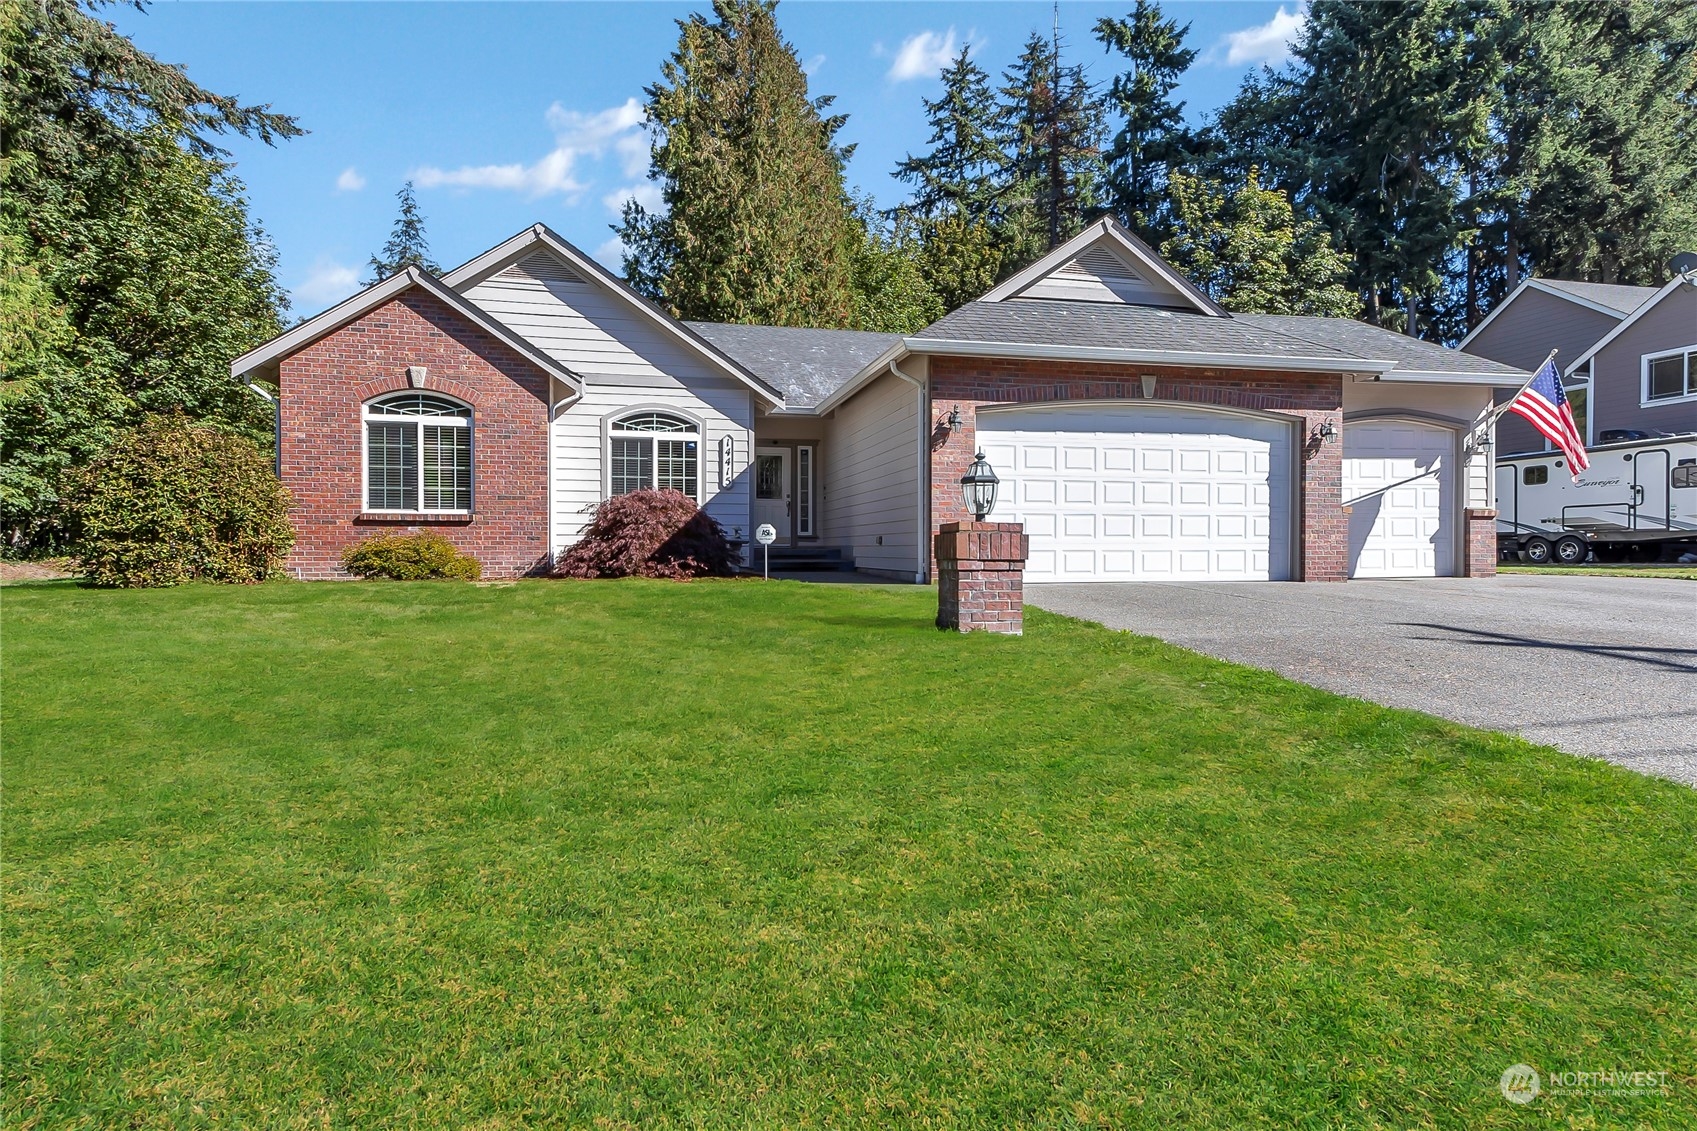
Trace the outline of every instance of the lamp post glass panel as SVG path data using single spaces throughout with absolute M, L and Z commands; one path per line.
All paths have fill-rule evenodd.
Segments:
M 974 460 L 961 480 L 962 494 L 966 509 L 975 516 L 976 520 L 982 522 L 994 508 L 999 480 L 981 452 L 977 452 Z

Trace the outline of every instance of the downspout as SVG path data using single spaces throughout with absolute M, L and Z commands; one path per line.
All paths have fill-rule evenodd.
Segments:
M 250 380 L 246 385 L 248 389 L 272 405 L 274 432 L 274 473 L 281 482 L 282 462 L 281 444 L 282 440 L 280 400 L 272 396 Z
M 915 584 L 925 584 L 928 578 L 930 560 L 928 549 L 930 527 L 927 484 L 928 476 L 927 458 L 930 432 L 927 393 L 924 382 L 900 370 L 896 360 L 892 358 L 888 367 L 891 374 L 915 387 L 917 394 L 916 416 L 919 433 L 916 460 L 916 495 L 917 535 Z

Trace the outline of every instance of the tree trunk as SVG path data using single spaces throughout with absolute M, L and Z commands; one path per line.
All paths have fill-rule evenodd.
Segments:
M 1506 288 L 1505 295 L 1512 293 L 1519 284 L 1519 245 L 1511 217 L 1506 226 L 1506 250 L 1505 254 Z

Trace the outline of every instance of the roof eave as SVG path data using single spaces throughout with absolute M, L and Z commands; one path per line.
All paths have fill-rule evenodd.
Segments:
M 912 352 L 903 339 L 894 343 L 879 355 L 867 363 L 846 382 L 809 409 L 808 414 L 822 416 L 832 411 L 843 403 L 881 374 L 894 362 L 902 360 Z
M 1511 387 L 1525 381 L 1531 374 L 1518 371 L 1494 374 L 1444 372 L 1440 371 L 1402 370 L 1393 368 L 1375 376 L 1374 380 L 1389 383 L 1412 383 L 1490 387 Z

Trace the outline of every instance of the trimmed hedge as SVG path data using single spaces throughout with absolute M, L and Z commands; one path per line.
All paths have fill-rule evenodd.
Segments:
M 566 552 L 552 572 L 555 577 L 584 579 L 613 578 L 634 576 L 678 580 L 704 576 L 732 576 L 739 558 L 720 525 L 682 492 L 646 489 L 602 501 L 579 541 Z
M 377 535 L 347 548 L 343 554 L 343 565 L 350 573 L 366 579 L 417 580 L 478 580 L 481 576 L 481 566 L 476 558 L 459 550 L 449 539 L 439 533 L 427 531 L 408 535 L 397 534 Z
M 248 439 L 174 414 L 148 417 L 139 425 L 120 434 L 103 455 L 67 475 L 66 504 L 73 522 L 78 556 L 90 584 L 112 587 L 162 587 L 193 581 L 252 583 L 279 576 L 295 536 L 286 516 L 292 500 L 274 473 L 271 459 Z

